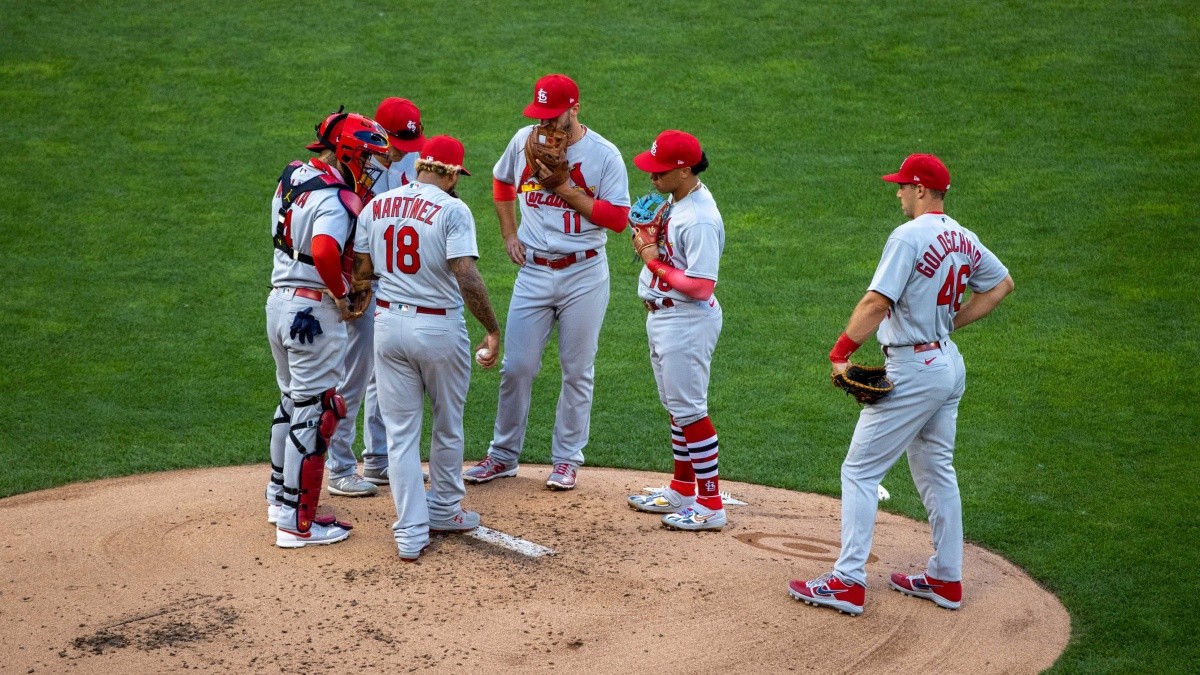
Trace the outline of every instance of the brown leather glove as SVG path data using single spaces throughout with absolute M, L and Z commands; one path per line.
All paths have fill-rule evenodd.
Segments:
M 538 177 L 539 182 L 544 189 L 552 191 L 567 181 L 569 176 L 566 153 L 569 137 L 566 131 L 560 129 L 542 126 L 536 126 L 527 139 L 524 151 L 527 163 L 532 173 Z M 538 161 L 551 173 L 543 176 Z

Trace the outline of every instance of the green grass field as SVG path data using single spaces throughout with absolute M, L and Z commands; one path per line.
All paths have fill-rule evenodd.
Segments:
M 1072 643 L 1054 670 L 1062 672 L 1179 672 L 1200 669 L 1199 624 L 1197 396 L 1185 394 L 1200 361 L 1200 304 L 1192 292 L 1200 272 L 1200 13 L 1193 2 L 811 3 L 693 3 L 661 7 L 621 0 L 576 4 L 552 21 L 537 7 L 516 3 L 370 4 L 76 2 L 0 0 L 0 136 L 10 174 L 0 195 L 1 271 L 0 390 L 7 402 L 0 423 L 0 496 L 109 476 L 201 466 L 266 462 L 267 429 L 276 396 L 262 313 L 269 279 L 268 200 L 281 166 L 305 153 L 315 123 L 339 104 L 369 114 L 385 95 L 410 97 L 422 107 L 427 130 L 463 138 L 474 177 L 459 188 L 478 218 L 482 270 L 502 320 L 516 271 L 503 254 L 490 197 L 489 168 L 522 119 L 534 79 L 547 72 L 568 72 L 582 86 L 582 120 L 621 147 L 627 162 L 666 127 L 699 135 L 713 164 L 704 177 L 722 207 L 728 234 L 718 290 L 727 318 L 713 368 L 711 410 L 722 439 L 722 475 L 729 479 L 834 495 L 858 406 L 828 386 L 826 354 L 868 283 L 889 230 L 903 221 L 893 188 L 878 180 L 911 151 L 938 153 L 955 176 L 947 209 L 1007 262 L 1018 288 L 996 314 L 956 335 L 969 364 L 969 390 L 961 409 L 957 452 L 967 537 L 1014 560 L 1062 599 L 1073 617 Z M 646 354 L 643 318 L 625 237 L 610 238 L 613 296 L 602 338 L 589 464 L 667 471 L 671 456 Z M 525 459 L 546 461 L 558 384 L 553 344 L 537 386 Z M 483 456 L 495 412 L 498 372 L 476 371 L 467 408 L 467 455 Z M 894 496 L 887 508 L 921 520 L 925 515 L 904 466 L 885 481 Z M 630 163 L 634 197 L 650 188 Z

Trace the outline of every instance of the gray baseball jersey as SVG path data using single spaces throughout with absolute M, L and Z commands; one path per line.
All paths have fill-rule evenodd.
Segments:
M 543 190 L 526 163 L 524 152 L 526 141 L 537 125 L 531 125 L 518 130 L 495 165 L 493 174 L 496 179 L 517 186 L 521 217 L 517 236 L 525 246 L 540 252 L 557 255 L 604 248 L 607 229 L 593 223 L 574 210 L 561 198 L 549 191 Z M 606 201 L 616 206 L 629 206 L 628 179 L 624 163 L 617 148 L 593 130 L 587 129 L 583 137 L 568 147 L 566 155 L 571 185 L 594 198 Z
M 314 237 L 322 234 L 330 236 L 340 244 L 344 244 L 349 237 L 351 218 L 338 195 L 338 189 L 323 189 L 302 193 L 285 216 L 285 231 L 297 253 L 311 255 L 311 243 Z M 324 283 L 315 267 L 292 258 L 282 251 L 275 249 L 271 283 L 275 287 L 297 287 L 324 288 Z M 334 171 L 315 159 L 296 168 L 291 177 L 292 185 L 298 185 L 323 173 L 337 176 Z M 269 237 L 275 237 L 279 210 L 282 205 L 282 191 L 278 187 L 272 203 Z
M 678 269 L 684 270 L 687 276 L 717 281 L 720 258 L 723 252 L 725 235 L 722 218 L 710 191 L 702 183 L 700 189 L 671 206 L 670 216 L 661 235 L 660 259 Z M 664 280 L 656 278 L 647 267 L 643 267 L 638 279 L 638 296 L 646 301 L 667 297 L 685 302 L 694 301 L 691 297 L 671 288 Z
M 380 279 L 378 308 L 375 313 L 375 364 L 380 406 L 388 436 L 388 475 L 397 514 L 391 530 L 401 557 L 415 557 L 429 542 L 429 520 L 448 520 L 459 514 L 463 497 L 462 464 L 464 454 L 463 411 L 469 385 L 471 355 L 461 293 L 448 263 L 451 259 L 477 256 L 473 216 L 466 204 L 433 185 L 417 182 L 378 195 L 367 207 L 360 218 L 357 242 L 369 255 Z M 429 397 L 433 418 L 430 451 L 430 481 L 428 494 L 423 487 L 420 447 L 424 398 Z
M 885 245 L 882 257 L 869 288 L 891 299 L 895 305 L 880 325 L 877 335 L 880 344 L 886 346 L 914 345 L 936 341 L 950 333 L 964 292 L 968 286 L 975 291 L 991 290 L 1008 275 L 1008 271 L 974 234 L 943 213 L 927 213 L 895 229 Z
M 551 448 L 552 462 L 581 466 L 584 461 L 583 449 L 588 441 L 598 339 L 610 296 L 609 275 L 605 251 L 606 231 L 578 213 L 558 196 L 542 188 L 526 164 L 524 152 L 525 141 L 533 130 L 533 125 L 518 130 L 493 169 L 495 179 L 517 186 L 520 215 L 519 240 L 526 246 L 526 264 L 517 273 L 506 322 L 506 348 L 502 362 L 497 416 L 488 455 L 505 464 L 516 464 L 522 450 L 527 427 L 533 379 L 540 370 L 543 351 L 557 322 L 562 382 Z M 570 185 L 594 198 L 619 206 L 629 206 L 628 177 L 619 150 L 595 131 L 587 128 L 582 139 L 566 148 Z M 569 254 L 575 254 L 571 263 L 561 267 Z
M 373 193 L 377 195 L 415 182 L 417 173 L 415 167 L 416 160 L 419 153 L 408 152 L 401 159 L 393 162 L 385 170 L 379 159 L 373 156 L 371 160 L 377 168 L 384 170 L 380 178 L 373 187 Z
M 473 216 L 465 203 L 433 185 L 422 183 L 412 183 L 401 188 L 378 195 L 364 209 L 356 236 L 355 249 L 370 254 L 379 279 L 379 299 L 433 308 L 461 307 L 463 302 L 457 281 L 445 261 L 461 257 L 478 257 Z
M 928 562 L 927 574 L 942 581 L 961 581 L 963 544 L 961 502 L 953 461 L 958 406 L 966 386 L 965 366 L 957 346 L 949 337 L 965 288 L 988 292 L 1008 276 L 1007 268 L 968 230 L 943 213 L 927 213 L 897 228 L 890 236 L 870 288 L 893 300 L 893 306 L 879 327 L 878 338 L 885 349 L 887 375 L 894 385 L 894 393 L 862 410 L 842 470 L 842 550 L 833 570 L 840 577 L 866 586 L 865 566 L 872 543 L 880 482 L 899 457 L 907 452 L 911 474 L 930 517 L 935 552 Z

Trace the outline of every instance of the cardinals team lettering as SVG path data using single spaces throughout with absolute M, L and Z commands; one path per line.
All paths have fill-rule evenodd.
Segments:
M 963 232 L 947 230 L 936 237 L 936 244 L 930 244 L 925 252 L 919 257 L 915 267 L 917 272 L 928 278 L 932 278 L 947 256 L 953 253 L 960 253 L 966 256 L 970 260 L 972 269 L 979 264 L 982 256 L 970 239 Z

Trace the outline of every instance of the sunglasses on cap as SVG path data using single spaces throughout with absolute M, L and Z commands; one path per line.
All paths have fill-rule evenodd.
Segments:
M 416 129 L 405 128 L 395 132 L 389 130 L 388 134 L 395 137 L 400 140 L 405 141 L 409 141 L 414 140 L 420 136 L 423 132 L 423 123 L 416 123 Z

